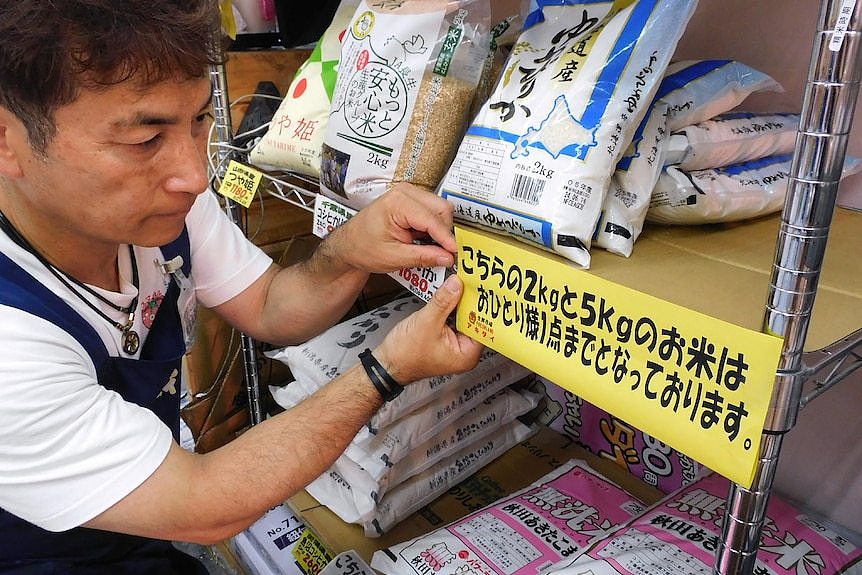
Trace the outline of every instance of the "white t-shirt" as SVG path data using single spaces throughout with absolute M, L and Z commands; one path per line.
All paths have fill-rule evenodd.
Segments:
M 110 507 L 147 479 L 162 462 L 172 442 L 172 432 L 151 411 L 125 401 L 118 394 L 98 384 L 93 363 L 84 348 L 66 332 L 47 321 L 23 311 L 0 305 L 0 507 L 47 530 L 59 531 L 78 526 Z M 192 275 L 198 301 L 209 308 L 231 299 L 260 277 L 272 260 L 249 241 L 223 213 L 213 192 L 201 194 L 186 219 L 192 254 Z M 153 317 L 144 308 L 164 295 L 170 281 L 153 262 L 162 259 L 160 249 L 134 247 L 139 274 L 139 291 L 132 286 L 128 246 L 119 248 L 120 293 L 100 292 L 117 305 L 126 306 L 140 292 L 134 328 L 144 342 Z M 0 250 L 59 296 L 91 324 L 103 340 L 110 356 L 121 356 L 120 332 L 73 295 L 35 258 L 0 232 Z M 128 317 L 91 298 L 107 315 L 123 323 Z

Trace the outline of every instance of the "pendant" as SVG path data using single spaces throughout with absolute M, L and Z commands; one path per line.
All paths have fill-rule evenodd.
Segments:
M 140 343 L 139 335 L 133 330 L 127 329 L 123 331 L 122 340 L 122 348 L 125 353 L 129 355 L 133 355 L 138 351 Z

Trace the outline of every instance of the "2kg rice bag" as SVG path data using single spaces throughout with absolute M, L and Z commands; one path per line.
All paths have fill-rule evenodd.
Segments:
M 297 71 L 265 134 L 250 152 L 249 161 L 262 168 L 288 170 L 315 177 L 319 176 L 321 152 L 325 130 L 337 77 L 337 69 L 341 51 L 341 40 L 359 0 L 343 0 L 336 11 L 330 26 L 326 29 L 307 60 Z
M 354 209 L 360 209 L 385 192 L 391 182 L 406 181 L 432 189 L 438 184 L 469 120 L 467 114 L 490 49 L 490 0 L 404 0 L 397 2 L 362 0 L 350 24 L 342 48 L 338 77 L 323 144 L 320 179 L 321 192 Z
M 589 248 L 614 168 L 650 104 L 676 44 L 695 7 L 695 0 L 642 0 L 615 2 L 538 0 L 507 62 L 500 81 L 468 130 L 437 193 L 455 204 L 455 217 L 556 252 L 585 268 L 589 266 Z
M 653 106 L 638 131 L 636 142 L 632 144 L 626 154 L 618 163 L 612 178 L 610 188 L 604 199 L 600 221 L 596 229 L 595 245 L 622 256 L 629 257 L 633 250 L 634 243 L 641 233 L 652 193 L 664 165 L 668 138 L 667 121 L 668 107 L 666 103 L 658 101 Z
M 462 573 L 476 573 L 506 575 L 537 575 L 551 568 L 569 564 L 591 543 L 604 537 L 644 511 L 644 505 L 619 487 L 596 472 L 583 461 L 571 460 L 525 489 L 437 530 L 409 541 L 375 552 L 371 566 L 385 575 L 425 575 L 430 572 L 440 575 L 458 575 Z
M 681 129 L 671 135 L 667 142 L 667 148 L 664 160 L 667 165 L 676 165 L 680 170 L 689 171 L 721 167 L 771 156 L 791 153 L 795 146 L 796 136 L 800 118 L 799 114 L 774 114 L 743 112 L 732 112 L 719 115 L 713 118 Z
M 647 221 L 658 223 L 691 225 L 738 221 L 759 217 L 780 211 L 783 207 L 790 175 L 792 155 L 779 155 L 714 169 L 685 172 L 673 166 L 667 166 L 661 175 L 654 190 L 646 217 Z M 862 159 L 846 156 L 842 178 L 859 172 L 862 167 Z
M 668 575 L 713 574 L 714 559 L 722 531 L 722 523 L 727 513 L 726 504 L 729 482 L 718 474 L 712 474 L 670 496 L 606 540 L 597 543 L 569 567 L 555 571 L 553 575 L 581 575 L 585 573 L 600 575 L 642 575 L 646 573 L 659 573 Z M 776 495 L 771 495 L 753 572 L 774 575 L 852 575 L 862 574 L 862 551 L 819 521 L 802 513 Z

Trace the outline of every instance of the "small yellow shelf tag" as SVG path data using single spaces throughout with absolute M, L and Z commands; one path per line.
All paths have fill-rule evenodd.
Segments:
M 253 200 L 262 179 L 262 175 L 259 171 L 238 162 L 231 160 L 225 175 L 218 190 L 220 194 L 248 208 Z

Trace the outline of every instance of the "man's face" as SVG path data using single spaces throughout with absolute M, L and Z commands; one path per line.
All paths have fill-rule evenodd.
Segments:
M 161 245 L 174 239 L 181 231 L 185 217 L 197 196 L 206 189 L 207 175 L 205 166 L 206 142 L 209 125 L 210 82 L 206 78 L 181 82 L 163 82 L 144 89 L 128 82 L 101 91 L 83 90 L 76 101 L 57 110 L 55 117 L 56 135 L 50 140 L 45 154 L 19 153 L 23 178 L 17 182 L 28 210 L 37 215 L 41 226 L 51 226 L 64 241 L 80 241 L 82 245 L 130 243 L 149 246 Z

